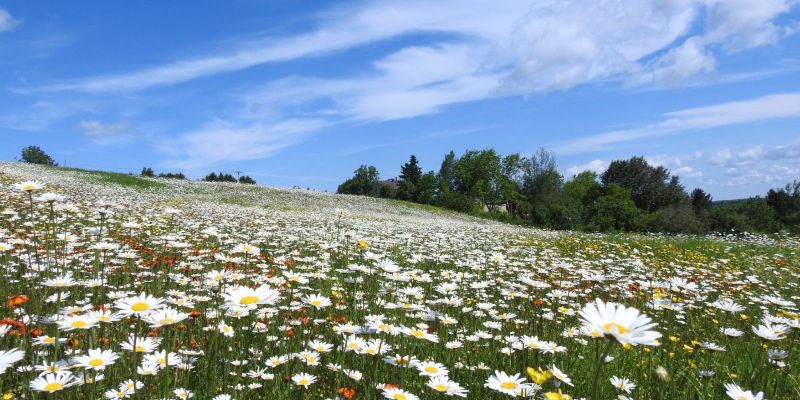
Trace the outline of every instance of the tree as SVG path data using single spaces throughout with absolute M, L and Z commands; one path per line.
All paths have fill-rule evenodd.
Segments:
M 411 155 L 408 162 L 401 166 L 401 172 L 398 180 L 399 182 L 397 197 L 404 200 L 417 201 L 419 194 L 419 189 L 418 187 L 420 179 L 422 176 L 422 171 L 418 164 L 418 161 L 415 155 Z
M 711 195 L 707 193 L 703 190 L 699 188 L 695 188 L 692 192 L 690 196 L 691 200 L 691 204 L 696 214 L 700 215 L 707 212 L 711 209 L 713 201 Z
M 256 181 L 250 177 L 246 175 L 244 175 L 240 177 L 238 181 L 242 184 L 256 184 Z
M 500 186 L 502 197 L 505 203 L 507 212 L 512 219 L 516 217 L 521 204 L 525 202 L 525 198 L 522 193 L 523 178 L 528 160 L 517 153 L 513 153 L 503 158 L 501 165 L 502 176 Z
M 158 174 L 159 179 L 160 178 L 177 179 L 179 179 L 183 180 L 187 178 L 186 177 L 183 173 L 179 172 L 176 173 L 162 173 Z
M 649 165 L 643 157 L 634 157 L 628 160 L 614 160 L 600 177 L 604 186 L 614 183 L 630 191 L 631 197 L 639 209 L 651 212 L 670 205 L 679 203 L 687 197 L 686 193 L 677 176 L 672 176 L 668 170 L 662 166 L 654 167 Z
M 587 208 L 589 223 L 587 228 L 597 231 L 615 231 L 619 230 L 628 231 L 637 230 L 640 226 L 641 220 L 641 212 L 632 199 L 629 191 L 622 187 L 613 183 L 593 190 L 590 197 L 595 199 L 590 202 Z
M 429 171 L 421 176 L 417 184 L 417 189 L 416 202 L 424 204 L 433 204 L 435 201 L 437 178 L 433 171 Z
M 478 151 L 472 150 L 466 152 L 456 163 L 456 187 L 457 191 L 471 198 L 479 201 L 490 210 L 493 210 L 501 199 L 501 195 L 500 186 L 502 174 L 500 156 L 492 149 Z
M 600 185 L 597 181 L 597 173 L 590 171 L 583 171 L 564 184 L 562 192 L 563 194 L 563 202 L 565 209 L 565 217 L 568 227 L 572 229 L 576 229 L 581 227 L 586 223 L 588 218 L 586 210 L 589 199 L 589 195 L 599 189 Z
M 529 204 L 530 210 L 530 219 L 534 224 L 552 227 L 563 227 L 564 221 L 563 205 L 560 200 L 563 183 L 563 178 L 556 168 L 555 157 L 553 153 L 540 147 L 524 164 L 522 192 Z
M 785 226 L 796 230 L 800 230 L 800 181 L 794 181 L 788 184 L 782 189 L 772 189 L 768 191 L 766 199 L 767 203 L 774 211 L 776 219 Z
M 39 164 L 43 165 L 56 166 L 58 165 L 47 153 L 37 146 L 29 146 L 22 149 L 21 154 L 21 160 L 27 163 Z
M 140 176 L 147 177 L 155 177 L 155 173 L 154 172 L 151 168 L 147 167 L 143 167 L 142 171 L 140 172 Z
M 437 176 L 439 183 L 439 189 L 440 193 L 452 192 L 456 190 L 456 159 L 454 151 L 450 151 L 444 158 Z
M 373 166 L 361 165 L 358 169 L 354 171 L 354 176 L 338 186 L 337 193 L 344 194 L 364 195 L 377 197 L 380 193 L 379 176 L 377 169 Z

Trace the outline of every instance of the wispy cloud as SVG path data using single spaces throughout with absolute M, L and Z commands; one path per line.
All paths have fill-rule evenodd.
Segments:
M 285 148 L 300 142 L 308 135 L 316 131 L 326 124 L 322 120 L 286 120 L 272 124 L 256 123 L 246 126 L 242 126 L 221 120 L 215 120 L 200 129 L 188 132 L 175 139 L 168 139 L 159 144 L 159 150 L 169 158 L 162 164 L 167 167 L 194 170 L 227 162 L 252 160 L 268 157 Z
M 618 130 L 580 138 L 562 144 L 554 147 L 555 151 L 562 154 L 571 154 L 584 153 L 611 149 L 612 145 L 667 135 L 678 134 L 719 127 L 782 118 L 796 117 L 800 116 L 800 93 L 786 93 L 784 94 L 773 94 L 746 100 L 730 102 L 672 112 L 664 114 L 663 119 L 655 123 L 632 129 Z
M 499 92 L 515 94 L 561 90 L 599 80 L 613 79 L 643 82 L 680 80 L 714 69 L 717 49 L 736 51 L 770 44 L 794 32 L 788 24 L 780 25 L 776 19 L 798 4 L 795 0 L 767 0 L 755 2 L 744 0 L 679 0 L 667 3 L 660 1 L 614 2 L 558 1 L 554 0 L 531 3 L 515 0 L 488 2 L 478 0 L 416 1 L 401 2 L 371 1 L 332 10 L 318 17 L 318 28 L 293 36 L 248 39 L 231 50 L 201 55 L 131 72 L 54 83 L 39 89 L 96 92 L 146 89 L 154 86 L 175 84 L 203 77 L 245 69 L 260 65 L 322 55 L 413 33 L 428 32 L 453 34 L 453 41 L 480 48 L 488 47 L 491 51 L 474 60 L 473 69 L 486 65 L 504 65 L 508 73 L 495 83 Z M 704 31 L 692 35 L 693 27 L 705 26 Z M 469 101 L 473 94 L 465 92 L 465 101 Z
M 13 17 L 6 9 L 0 8 L 0 33 L 10 31 L 16 28 L 21 22 Z

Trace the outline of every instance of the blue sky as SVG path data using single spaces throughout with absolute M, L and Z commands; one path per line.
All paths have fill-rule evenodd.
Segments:
M 195 178 L 211 171 L 243 171 L 263 184 L 332 190 L 360 164 L 376 165 L 384 178 L 395 176 L 410 154 L 416 154 L 424 168 L 437 170 L 445 152 L 493 147 L 502 153 L 531 153 L 541 146 L 556 151 L 559 167 L 567 177 L 583 169 L 603 170 L 610 160 L 640 155 L 679 174 L 687 188 L 703 187 L 720 200 L 763 193 L 800 177 L 800 8 L 798 0 L 544 1 L 279 1 L 234 0 L 221 2 L 76 2 L 0 1 L 0 159 L 13 160 L 24 145 L 38 144 L 65 165 L 126 172 L 149 166 L 160 172 L 182 171 Z

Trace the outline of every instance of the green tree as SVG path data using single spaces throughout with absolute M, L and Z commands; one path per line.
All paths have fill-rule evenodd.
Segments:
M 501 195 L 500 186 L 502 174 L 500 156 L 492 149 L 478 151 L 472 150 L 466 152 L 456 163 L 456 190 L 462 194 L 478 201 L 492 211 L 501 199 Z
M 595 231 L 626 231 L 639 230 L 641 223 L 641 211 L 632 200 L 630 192 L 624 188 L 614 183 L 610 183 L 604 187 L 593 189 L 589 197 L 594 199 L 588 205 L 587 210 L 589 223 L 588 228 Z
M 551 152 L 541 148 L 532 155 L 524 165 L 522 192 L 527 200 L 530 210 L 530 219 L 534 224 L 556 228 L 565 226 L 563 205 L 560 198 L 563 185 L 563 178 L 556 168 L 555 155 Z
M 588 217 L 586 209 L 590 194 L 596 191 L 601 187 L 597 180 L 597 174 L 591 171 L 583 171 L 575 176 L 564 184 L 563 191 L 563 202 L 565 209 L 565 217 L 569 228 L 574 229 L 580 228 L 586 224 Z
M 154 172 L 151 168 L 147 167 L 143 167 L 142 171 L 140 172 L 140 176 L 147 177 L 155 177 L 155 173 Z
M 58 164 L 54 162 L 51 156 L 50 156 L 38 146 L 28 146 L 23 148 L 21 152 L 21 159 L 23 162 L 37 164 L 53 166 L 57 166 Z
M 448 192 L 452 192 L 456 191 L 456 184 L 457 180 L 456 173 L 456 164 L 457 160 L 454 151 L 450 151 L 444 158 L 437 176 L 439 183 L 439 190 L 442 195 Z
M 361 165 L 358 169 L 354 171 L 354 176 L 338 186 L 337 193 L 346 194 L 363 195 L 376 197 L 380 196 L 379 174 L 375 166 Z
M 767 193 L 766 202 L 774 211 L 775 217 L 780 223 L 794 231 L 800 231 L 800 181 L 794 181 L 788 184 L 782 189 L 772 189 Z
M 691 200 L 691 204 L 693 208 L 695 213 L 699 215 L 707 212 L 711 209 L 713 202 L 711 195 L 707 193 L 703 190 L 699 188 L 695 188 L 692 192 L 690 196 Z
M 418 161 L 415 155 L 411 155 L 408 162 L 401 166 L 401 172 L 398 180 L 399 182 L 397 197 L 404 200 L 417 201 L 419 194 L 419 182 L 422 176 L 422 171 L 418 164 Z
M 240 177 L 238 181 L 242 184 L 256 184 L 256 181 L 250 177 L 246 175 L 244 175 Z
M 670 171 L 661 166 L 656 167 L 649 165 L 643 157 L 634 157 L 628 160 L 616 160 L 611 163 L 608 168 L 601 176 L 601 180 L 604 186 L 611 184 L 616 184 L 630 191 L 632 200 L 639 208 L 648 212 L 652 212 L 669 205 L 677 204 L 688 197 L 677 176 L 670 175 Z

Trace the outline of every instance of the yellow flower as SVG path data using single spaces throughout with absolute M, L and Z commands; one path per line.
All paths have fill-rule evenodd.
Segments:
M 536 384 L 541 385 L 551 377 L 553 375 L 547 370 L 538 369 L 538 370 L 531 367 L 528 367 L 526 371 L 531 380 Z
M 362 240 L 358 240 L 360 241 L 357 241 L 356 246 L 360 249 L 365 249 L 369 247 L 369 245 L 366 241 Z
M 7 392 L 3 394 L 2 397 L 3 400 L 9 400 L 14 399 L 14 394 L 10 392 Z
M 560 389 L 559 392 L 548 392 L 544 394 L 545 399 L 550 400 L 570 400 L 573 398 L 572 397 L 566 394 L 561 393 Z

